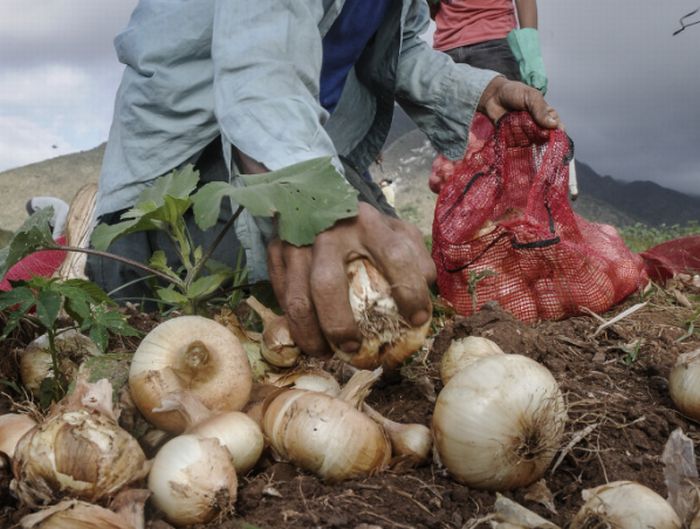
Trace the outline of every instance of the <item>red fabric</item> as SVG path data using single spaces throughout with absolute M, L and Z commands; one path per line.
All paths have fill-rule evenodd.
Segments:
M 663 282 L 680 273 L 700 273 L 700 236 L 688 236 L 659 244 L 640 254 L 643 259 L 647 273 L 652 280 L 659 282 Z
M 505 38 L 509 32 L 517 26 L 517 22 L 512 0 L 452 0 L 441 2 L 439 11 L 435 17 L 436 29 L 433 38 L 433 45 L 435 49 L 443 51 L 463 46 L 490 40 Z
M 14 281 L 27 280 L 34 276 L 40 276 L 51 277 L 64 261 L 66 255 L 66 251 L 54 250 L 47 250 L 34 253 L 26 257 L 11 267 L 5 276 L 0 282 L 0 291 L 8 291 L 11 289 L 10 280 Z M 55 241 L 60 244 L 65 244 L 65 237 L 62 236 Z
M 642 259 L 628 249 L 613 227 L 588 222 L 574 213 L 568 200 L 568 162 L 572 154 L 571 142 L 562 130 L 546 131 L 539 128 L 527 113 L 513 113 L 504 117 L 484 138 L 483 116 L 474 122 L 478 140 L 461 162 L 451 163 L 440 157 L 434 164 L 434 173 L 451 174 L 450 179 L 433 176 L 433 182 L 441 182 L 433 224 L 433 257 L 438 270 L 438 285 L 441 295 L 454 305 L 459 313 L 467 315 L 487 301 L 495 301 L 523 321 L 554 320 L 581 313 L 582 306 L 597 312 L 603 312 L 639 288 L 647 280 Z M 476 274 L 490 274 L 475 282 Z

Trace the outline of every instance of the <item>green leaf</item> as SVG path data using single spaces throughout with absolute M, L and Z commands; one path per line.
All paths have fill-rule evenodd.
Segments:
M 57 292 L 50 290 L 44 290 L 39 293 L 36 305 L 36 314 L 40 322 L 48 329 L 53 328 L 59 313 L 62 303 L 62 296 Z
M 171 287 L 166 288 L 160 288 L 155 291 L 158 297 L 166 303 L 176 305 L 184 305 L 188 303 L 188 298 L 182 294 L 176 291 Z
M 9 291 L 0 293 L 0 311 L 7 309 L 7 319 L 5 323 L 4 329 L 0 338 L 4 339 L 15 329 L 23 317 L 29 312 L 36 302 L 35 292 L 27 286 L 18 286 Z
M 203 298 L 215 292 L 227 279 L 231 277 L 228 273 L 218 273 L 205 276 L 199 278 L 191 284 L 187 291 L 187 295 L 190 299 L 199 298 Z
M 193 197 L 195 220 L 202 229 L 210 228 L 216 223 L 223 198 L 228 197 L 235 203 L 242 205 L 254 216 L 273 217 L 278 215 L 279 236 L 284 240 L 298 246 L 311 244 L 317 234 L 331 227 L 339 220 L 355 216 L 357 211 L 357 192 L 334 167 L 329 156 L 306 161 L 270 173 L 241 176 L 247 187 L 237 187 L 224 182 L 212 182 L 202 187 Z
M 38 250 L 45 249 L 56 248 L 57 246 L 53 239 L 49 223 L 53 216 L 53 208 L 49 207 L 41 209 L 29 217 L 14 235 L 8 245 L 0 250 L 0 278 L 5 276 L 9 268 L 25 257 Z

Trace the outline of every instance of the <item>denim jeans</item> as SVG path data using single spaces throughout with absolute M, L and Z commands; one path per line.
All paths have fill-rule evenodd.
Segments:
M 518 64 L 505 38 L 481 42 L 444 51 L 457 63 L 464 63 L 477 68 L 488 69 L 498 72 L 506 76 L 509 80 L 521 81 L 521 78 Z

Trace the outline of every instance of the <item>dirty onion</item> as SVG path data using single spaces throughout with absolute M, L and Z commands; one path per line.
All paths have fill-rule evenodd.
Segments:
M 391 286 L 376 268 L 366 259 L 357 259 L 349 263 L 346 269 L 349 281 L 349 302 L 362 336 L 362 347 L 357 353 L 349 354 L 334 347 L 336 355 L 356 367 L 363 369 L 373 369 L 382 365 L 386 371 L 399 366 L 424 344 L 430 325 L 430 320 L 418 327 L 411 327 L 400 315 L 395 301 L 391 295 Z
M 434 412 L 432 426 L 436 447 L 442 462 L 455 478 L 471 487 L 492 490 L 507 490 L 529 485 L 542 476 L 559 447 L 566 419 L 565 405 L 556 381 L 545 367 L 523 355 L 503 355 L 486 356 L 458 372 L 447 384 L 439 394 Z
M 670 374 L 669 381 L 669 389 L 672 400 L 681 412 L 685 415 L 697 421 L 700 421 L 700 349 L 679 355 L 676 363 Z
M 484 357 L 496 354 L 504 354 L 501 348 L 494 342 L 487 338 L 473 336 L 469 336 L 453 340 L 443 355 L 440 366 L 440 376 L 444 385 L 458 372 L 463 368 Z

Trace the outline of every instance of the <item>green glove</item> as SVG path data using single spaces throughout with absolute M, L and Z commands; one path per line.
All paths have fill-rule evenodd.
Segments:
M 547 92 L 547 78 L 540 47 L 538 31 L 534 28 L 524 28 L 522 29 L 515 29 L 510 32 L 507 37 L 507 41 L 519 65 L 522 81 L 531 86 L 541 91 L 543 95 Z

